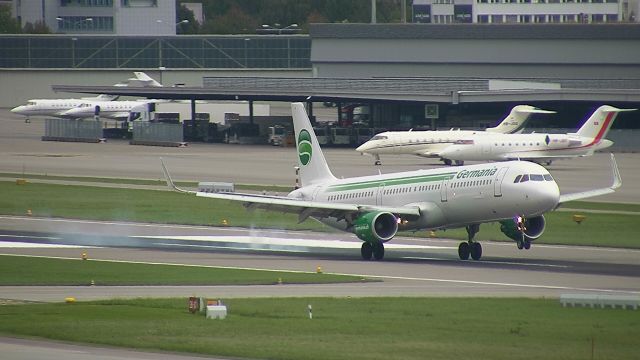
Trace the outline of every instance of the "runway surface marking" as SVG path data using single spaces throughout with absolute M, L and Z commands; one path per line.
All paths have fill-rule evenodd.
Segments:
M 269 246 L 289 246 L 302 247 L 325 248 L 350 249 L 360 249 L 362 242 L 335 240 L 322 240 L 298 238 L 280 238 L 256 235 L 254 236 L 244 236 L 240 235 L 238 236 L 131 236 L 135 238 L 150 239 L 166 239 L 188 241 L 215 242 L 246 244 Z M 386 243 L 384 248 L 391 249 L 413 249 L 448 250 L 457 249 L 457 247 L 450 247 L 423 245 L 415 245 Z
M 57 240 L 61 240 L 63 239 L 59 237 L 41 236 L 21 235 L 20 235 L 0 234 L 0 238 L 4 237 L 15 238 L 19 238 L 38 239 Z
M 38 243 L 16 242 L 12 242 L 0 241 L 0 248 L 94 248 L 96 247 L 88 246 L 67 245 L 57 244 L 46 244 Z
M 544 264 L 530 263 L 524 263 L 526 262 L 521 263 L 517 262 L 495 261 L 482 260 L 482 263 L 490 264 L 511 265 L 525 266 L 538 267 L 564 268 L 568 268 L 571 266 L 563 265 Z M 427 257 L 403 257 L 403 259 L 416 260 L 431 260 L 446 261 L 450 261 L 450 259 L 439 258 Z
M 446 279 L 396 276 L 346 273 L 330 273 L 328 272 L 324 274 L 335 275 L 353 276 L 363 278 L 416 281 L 459 284 L 470 285 L 512 287 L 520 288 L 541 289 L 560 290 L 590 292 L 621 293 L 627 294 L 640 295 L 640 291 L 590 288 L 586 288 L 538 284 L 524 284 L 518 283 L 496 282 L 466 280 Z M 92 259 L 91 261 L 114 263 L 119 263 L 175 266 L 205 268 L 211 268 L 273 272 L 301 273 L 310 274 L 316 273 L 311 271 L 285 270 L 257 268 L 241 267 L 219 266 L 172 263 L 134 261 Z M 83 261 L 78 258 L 43 256 L 6 254 L 0 253 L 0 255 L 29 257 L 74 260 Z

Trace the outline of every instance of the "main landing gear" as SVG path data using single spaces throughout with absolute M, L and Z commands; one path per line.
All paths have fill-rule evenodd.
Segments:
M 373 256 L 374 260 L 382 260 L 384 257 L 384 246 L 382 242 L 377 241 L 373 243 L 367 242 L 363 242 L 361 249 L 361 255 L 364 260 L 371 260 Z
M 470 224 L 466 228 L 468 235 L 468 241 L 460 243 L 458 250 L 458 253 L 461 260 L 468 260 L 470 255 L 473 260 L 480 260 L 482 253 L 482 247 L 480 243 L 473 240 L 476 234 L 479 230 L 479 224 Z
M 524 250 L 529 250 L 531 246 L 531 241 L 523 236 L 523 239 L 520 239 L 516 241 L 516 244 L 519 250 L 526 249 Z

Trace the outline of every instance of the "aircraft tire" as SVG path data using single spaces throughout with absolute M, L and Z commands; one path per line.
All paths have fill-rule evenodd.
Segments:
M 382 242 L 378 242 L 378 243 L 374 245 L 372 249 L 373 251 L 373 258 L 376 260 L 382 260 L 384 257 L 385 250 Z
M 524 247 L 524 241 L 522 240 L 516 240 L 516 243 L 519 250 L 522 250 Z
M 525 239 L 523 245 L 524 249 L 529 250 L 531 246 L 531 241 L 527 239 Z
M 480 243 L 476 242 L 469 244 L 471 258 L 474 260 L 479 260 L 482 256 L 482 247 Z
M 459 246 L 458 251 L 459 258 L 462 260 L 468 260 L 469 258 L 470 252 L 469 243 L 465 242 L 461 242 Z
M 363 242 L 361 249 L 361 255 L 364 261 L 365 260 L 371 260 L 373 253 L 373 249 L 370 243 L 368 242 Z
M 451 166 L 452 164 L 452 160 L 448 159 L 443 159 L 444 164 L 448 166 Z

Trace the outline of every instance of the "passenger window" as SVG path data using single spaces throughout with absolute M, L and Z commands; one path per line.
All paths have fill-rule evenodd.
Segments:
M 528 174 L 524 174 L 522 177 L 520 182 L 525 182 L 529 180 L 529 176 Z

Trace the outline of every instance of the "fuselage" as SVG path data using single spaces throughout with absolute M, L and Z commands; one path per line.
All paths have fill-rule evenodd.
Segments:
M 65 112 L 82 104 L 87 102 L 87 100 L 79 99 L 37 99 L 33 100 L 29 100 L 26 104 L 11 109 L 11 112 L 17 114 L 25 116 L 49 116 L 60 117 Z
M 461 130 L 452 130 L 448 131 L 396 131 L 384 132 L 376 135 L 355 150 L 362 153 L 377 155 L 386 154 L 411 154 L 426 157 L 440 157 L 439 152 L 449 146 L 459 141 L 472 137 L 489 135 L 490 133 L 483 131 Z
M 91 102 L 85 102 L 74 108 L 68 110 L 63 113 L 62 116 L 73 118 L 85 118 L 93 116 L 96 112 L 96 108 L 99 108 L 99 116 L 110 117 L 120 115 L 119 117 L 126 117 L 133 107 L 141 105 L 150 101 L 95 101 Z
M 576 134 L 541 134 L 534 133 L 528 134 L 491 135 L 482 137 L 477 137 L 471 140 L 452 145 L 442 151 L 441 155 L 447 159 L 463 161 L 469 160 L 492 161 L 501 161 L 513 159 L 532 160 L 541 159 L 539 160 L 576 157 L 590 155 L 595 151 L 604 149 L 612 145 L 612 141 L 603 138 L 599 139 L 580 136 Z
M 475 223 L 495 221 L 512 218 L 518 215 L 528 217 L 540 215 L 556 207 L 559 200 L 559 189 L 549 172 L 541 166 L 533 163 L 517 161 L 511 161 L 497 164 L 480 164 L 451 168 L 423 170 L 336 180 L 332 182 L 306 186 L 289 193 L 290 197 L 312 201 L 395 207 L 411 205 L 420 207 L 423 215 L 419 219 L 401 222 L 399 228 L 403 230 L 453 228 Z M 327 224 L 345 230 L 346 222 L 330 218 L 321 220 Z M 526 175 L 526 181 L 520 181 Z

